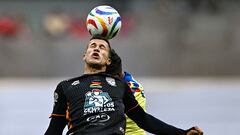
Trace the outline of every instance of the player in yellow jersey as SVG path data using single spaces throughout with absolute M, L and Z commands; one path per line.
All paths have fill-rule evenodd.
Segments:
M 126 72 L 124 72 L 123 77 L 123 78 L 127 83 L 129 87 L 130 87 L 135 98 L 138 102 L 141 107 L 146 111 L 146 99 L 144 93 L 144 91 L 142 85 L 135 80 L 132 75 Z M 132 120 L 126 116 L 127 120 L 126 118 L 126 133 L 124 134 L 129 135 L 146 135 L 145 131 L 137 126 L 137 124 Z
M 113 49 L 112 48 L 111 55 L 111 59 L 112 63 L 108 66 L 106 72 L 112 74 L 121 78 L 126 81 L 126 82 L 131 89 L 132 92 L 135 97 L 135 98 L 138 102 L 139 105 L 145 110 L 146 110 L 146 99 L 145 97 L 143 88 L 141 84 L 135 80 L 131 74 L 127 72 L 123 72 L 122 69 L 121 59 Z M 143 129 L 139 128 L 137 124 L 132 120 L 126 116 L 126 130 L 125 135 L 146 135 L 145 131 Z

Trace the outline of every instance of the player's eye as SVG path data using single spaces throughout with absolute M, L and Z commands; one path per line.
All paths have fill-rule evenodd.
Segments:
M 95 42 L 94 44 L 93 42 L 91 45 L 90 43 L 90 48 L 95 48 L 96 46 Z
M 102 45 L 100 45 L 101 50 L 102 49 L 106 49 L 106 46 Z

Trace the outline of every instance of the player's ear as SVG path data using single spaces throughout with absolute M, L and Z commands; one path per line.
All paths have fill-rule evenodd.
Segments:
M 111 53 L 111 47 L 109 53 L 108 51 L 108 56 L 107 63 L 105 64 L 110 65 L 112 61 L 111 60 L 111 55 L 112 51 Z
M 88 47 L 88 45 L 87 45 L 83 53 L 82 59 L 85 60 L 86 58 L 86 54 Z
M 111 63 L 111 59 L 109 57 L 107 60 L 107 65 L 110 65 Z
M 86 57 L 85 51 L 82 57 L 83 61 L 84 59 L 85 61 Z

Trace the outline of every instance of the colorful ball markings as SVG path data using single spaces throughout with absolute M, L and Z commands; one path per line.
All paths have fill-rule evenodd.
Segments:
M 87 17 L 86 23 L 87 27 L 87 29 L 91 35 L 92 36 L 100 36 L 107 39 L 111 39 L 116 36 L 119 32 L 121 28 L 121 18 L 119 14 L 115 9 L 110 6 L 104 5 L 100 5 L 102 6 L 98 6 L 91 10 Z

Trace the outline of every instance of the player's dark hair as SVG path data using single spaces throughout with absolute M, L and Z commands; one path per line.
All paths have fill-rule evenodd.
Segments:
M 111 64 L 107 66 L 106 71 L 106 73 L 114 75 L 119 75 L 119 77 L 122 73 L 122 64 L 121 59 L 117 53 L 116 53 L 114 49 L 111 49 L 111 55 L 110 60 L 111 58 Z
M 99 35 L 95 35 L 97 36 L 93 36 L 90 40 L 95 39 L 100 39 L 106 41 L 110 47 L 110 42 L 108 41 L 109 40 Z

